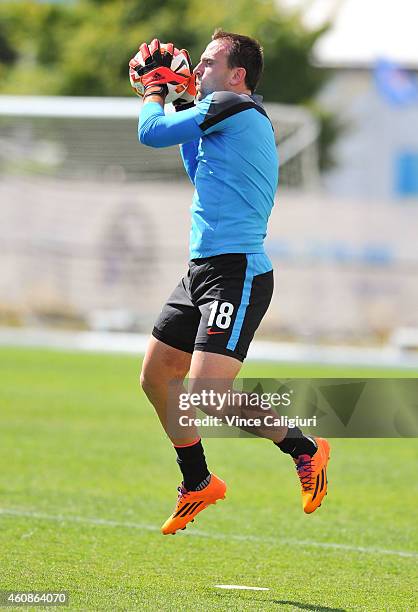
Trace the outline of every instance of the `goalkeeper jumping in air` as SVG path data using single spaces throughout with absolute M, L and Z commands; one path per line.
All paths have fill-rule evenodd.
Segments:
M 263 244 L 278 182 L 278 161 L 272 125 L 262 105 L 262 98 L 254 94 L 263 69 L 262 47 L 250 37 L 216 30 L 193 73 L 185 85 L 184 68 L 172 69 L 173 53 L 179 55 L 171 42 L 162 47 L 156 38 L 149 46 L 144 43 L 130 63 L 131 84 L 142 86 L 144 101 L 139 120 L 139 140 L 145 145 L 155 147 L 179 145 L 186 172 L 195 188 L 191 211 L 190 258 L 188 271 L 171 294 L 156 321 L 142 366 L 141 383 L 174 446 L 183 479 L 174 511 L 162 527 L 163 534 L 174 534 L 209 505 L 225 497 L 226 484 L 208 469 L 201 440 L 194 425 L 183 428 L 180 434 L 169 428 L 170 412 L 180 408 L 169 406 L 169 385 L 173 379 L 183 380 L 187 374 L 194 383 L 211 379 L 221 380 L 231 386 L 241 367 L 253 337 L 270 303 L 273 290 L 272 264 L 265 253 Z M 299 428 L 275 427 L 265 434 L 280 450 L 293 458 L 301 484 L 304 512 L 311 513 L 320 506 L 327 489 L 326 467 L 329 459 L 329 443 L 324 439 L 305 436 Z M 164 106 L 168 92 L 173 100 L 173 86 L 180 96 L 173 102 L 176 113 L 165 115 Z M 185 59 L 187 74 L 192 74 L 187 52 L 183 51 Z

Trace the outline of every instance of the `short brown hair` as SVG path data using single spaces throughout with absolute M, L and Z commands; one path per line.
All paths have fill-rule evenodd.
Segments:
M 263 50 L 258 41 L 247 36 L 223 31 L 221 28 L 217 28 L 212 35 L 212 40 L 226 40 L 229 44 L 228 65 L 230 68 L 241 67 L 245 68 L 246 72 L 245 83 L 252 93 L 254 92 L 260 79 L 263 69 Z

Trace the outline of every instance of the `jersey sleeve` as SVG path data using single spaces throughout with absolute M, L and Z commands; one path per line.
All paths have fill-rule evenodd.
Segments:
M 140 142 L 145 145 L 158 148 L 187 143 L 198 139 L 202 136 L 202 132 L 196 119 L 198 112 L 196 107 L 177 113 L 166 115 L 158 102 L 150 102 L 142 107 L 139 118 L 138 135 Z
M 208 134 L 225 129 L 225 123 L 228 118 L 248 108 L 254 107 L 254 102 L 247 96 L 223 91 L 213 93 L 198 101 L 195 107 L 174 114 L 166 115 L 159 103 L 150 102 L 143 106 L 140 113 L 138 131 L 140 142 L 148 146 L 157 147 L 166 147 L 186 143 L 200 138 L 203 134 Z

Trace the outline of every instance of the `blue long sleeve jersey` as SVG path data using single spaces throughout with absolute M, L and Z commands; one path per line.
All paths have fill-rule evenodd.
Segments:
M 140 115 L 138 132 L 141 143 L 154 147 L 165 147 L 179 144 L 186 171 L 195 188 L 191 209 L 192 219 L 190 237 L 190 259 L 207 257 L 228 253 L 264 253 L 264 240 L 278 182 L 278 160 L 273 129 L 269 119 L 261 103 L 262 97 L 222 91 L 211 94 L 197 103 L 195 107 L 167 116 L 158 103 L 149 103 L 143 106 Z

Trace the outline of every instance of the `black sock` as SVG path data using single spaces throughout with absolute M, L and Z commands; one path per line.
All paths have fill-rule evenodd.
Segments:
M 184 487 L 190 491 L 199 490 L 206 479 L 209 484 L 210 474 L 207 467 L 203 448 L 200 438 L 199 441 L 194 444 L 185 447 L 179 446 L 174 447 L 177 454 L 177 462 L 183 475 L 183 479 Z
M 284 453 L 289 454 L 294 458 L 297 459 L 300 455 L 307 454 L 312 457 L 315 453 L 317 449 L 317 446 L 314 439 L 304 435 L 302 431 L 297 427 L 289 428 L 284 439 L 280 443 L 275 443 Z

